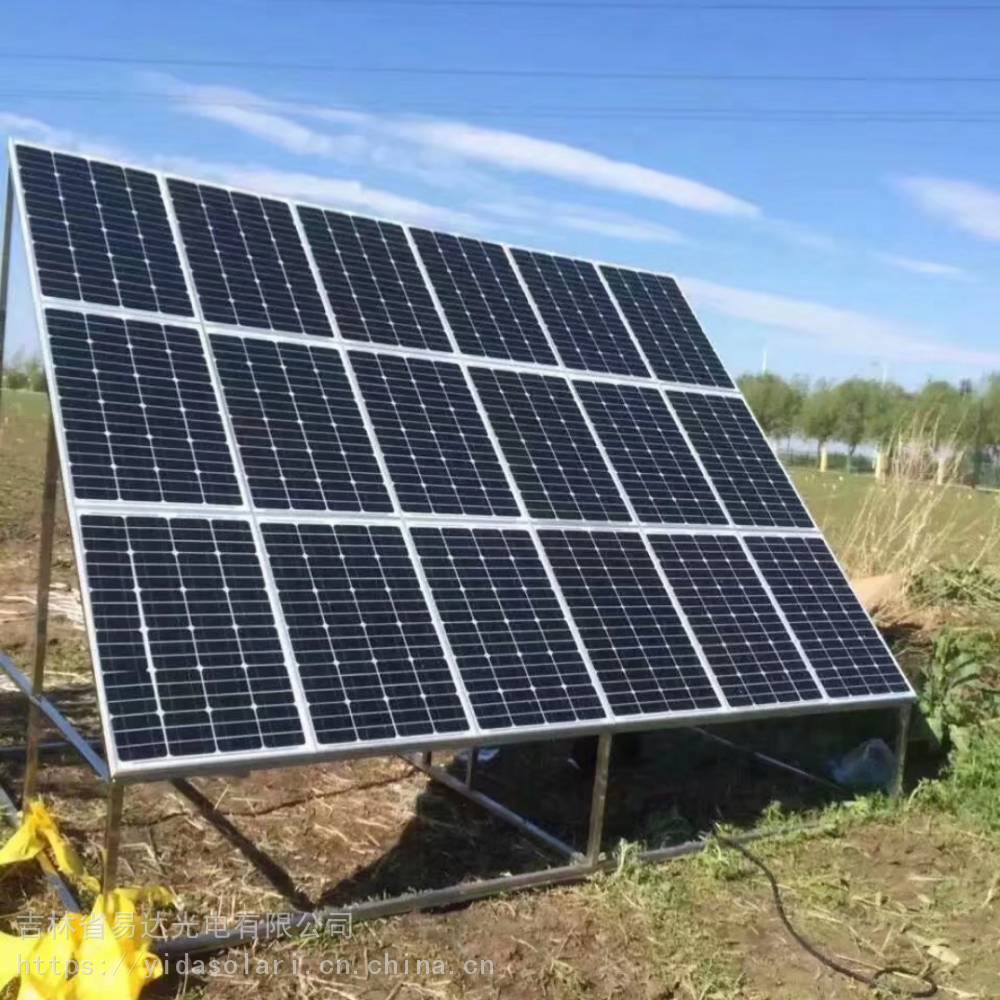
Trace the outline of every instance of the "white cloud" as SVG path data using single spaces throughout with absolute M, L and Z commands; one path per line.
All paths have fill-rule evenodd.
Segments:
M 556 228 L 593 233 L 625 241 L 674 245 L 687 242 L 684 236 L 676 230 L 653 221 L 626 213 L 616 212 L 570 202 L 546 201 L 538 198 L 518 197 L 478 203 L 477 208 L 492 215 L 533 226 L 542 222 L 546 231 Z
M 334 178 L 298 171 L 287 171 L 261 166 L 247 166 L 181 157 L 158 157 L 156 165 L 165 170 L 250 190 L 368 212 L 389 219 L 470 230 L 482 228 L 482 221 L 474 216 L 368 186 L 357 180 Z
M 885 263 L 902 270 L 924 276 L 963 279 L 969 278 L 967 272 L 957 266 L 888 253 L 876 252 L 874 256 Z
M 5 133 L 17 139 L 37 142 L 41 144 L 70 152 L 85 153 L 99 158 L 118 159 L 128 159 L 119 147 L 84 136 L 76 132 L 54 127 L 36 118 L 0 111 L 0 134 Z
M 625 161 L 617 160 L 570 145 L 536 138 L 519 133 L 484 128 L 461 122 L 437 120 L 398 121 L 388 126 L 395 134 L 479 162 L 510 171 L 535 173 L 591 187 L 665 202 L 694 211 L 733 216 L 756 216 L 761 213 L 757 206 L 720 190 L 696 181 Z
M 982 351 L 949 343 L 947 339 L 882 318 L 806 300 L 752 290 L 737 288 L 695 278 L 681 278 L 682 286 L 700 308 L 767 327 L 780 329 L 795 334 L 816 346 L 831 352 L 906 362 L 954 364 L 994 369 L 1000 367 L 1000 351 Z
M 928 177 L 907 177 L 897 181 L 898 187 L 924 211 L 933 216 L 943 219 L 959 229 L 989 241 L 1000 241 L 1000 190 L 972 182 L 952 179 Z
M 430 170 L 444 158 L 463 163 L 476 163 L 507 172 L 537 174 L 588 187 L 663 202 L 694 211 L 727 216 L 755 217 L 761 214 L 756 205 L 701 182 L 626 161 L 613 159 L 578 147 L 508 131 L 489 129 L 454 120 L 405 118 L 268 100 L 246 91 L 187 84 L 169 77 L 146 77 L 175 99 L 178 110 L 229 125 L 294 153 L 339 157 L 367 154 L 376 165 L 413 172 L 414 149 L 430 161 Z M 354 127 L 355 132 L 331 137 L 298 123 L 299 116 Z M 416 167 L 428 174 L 429 164 Z

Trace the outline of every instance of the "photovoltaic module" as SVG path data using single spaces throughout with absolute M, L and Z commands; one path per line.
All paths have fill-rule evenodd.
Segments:
M 667 276 L 423 229 L 22 144 L 11 144 L 12 175 L 28 254 L 110 767 L 114 775 L 160 775 L 468 743 L 528 739 L 906 702 L 910 686 L 855 595 L 675 281 Z

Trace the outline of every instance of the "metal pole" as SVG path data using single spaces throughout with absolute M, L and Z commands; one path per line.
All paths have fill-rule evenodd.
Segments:
M 472 788 L 475 776 L 476 769 L 478 761 L 478 747 L 469 747 L 466 762 L 466 766 L 465 783 L 468 788 Z
M 508 823 L 520 831 L 536 839 L 557 853 L 567 857 L 579 857 L 578 851 L 512 810 L 481 792 L 468 788 L 465 782 L 439 766 L 423 764 L 419 754 L 412 758 L 404 758 L 424 772 L 433 779 L 478 805 L 482 808 Z
M 595 769 L 586 857 L 586 862 L 589 867 L 596 866 L 599 860 L 602 842 L 611 751 L 612 737 L 611 733 L 602 733 L 599 738 Z
M 902 794 L 904 783 L 904 776 L 912 708 L 911 703 L 906 703 L 899 708 L 898 723 L 895 749 L 896 767 L 890 792 L 892 799 L 898 800 Z
M 14 200 L 14 188 L 12 170 L 8 169 L 5 201 L 4 224 L 0 262 L 0 398 L 2 398 L 4 353 L 8 310 L 8 299 L 11 258 Z
M 44 685 L 44 674 L 47 651 L 49 594 L 51 578 L 58 471 L 58 454 L 53 420 L 50 414 L 49 420 L 40 532 L 36 602 L 36 612 L 31 689 L 32 700 L 29 705 L 26 764 L 22 800 L 23 809 L 35 795 L 37 790 L 38 751 L 42 714 L 36 700 L 41 698 Z
M 109 892 L 114 888 L 117 876 L 120 846 L 121 822 L 124 792 L 124 785 L 116 781 L 111 781 L 108 786 L 106 823 L 101 888 L 103 893 Z

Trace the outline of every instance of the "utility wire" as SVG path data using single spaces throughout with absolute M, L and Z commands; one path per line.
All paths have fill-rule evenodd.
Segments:
M 1000 123 L 1000 108 L 859 108 L 743 107 L 616 105 L 527 105 L 493 106 L 425 103 L 419 106 L 365 106 L 364 112 L 416 115 L 427 114 L 497 118 L 538 119 L 604 119 L 628 121 L 704 121 L 888 123 Z M 310 100 L 299 97 L 252 100 L 198 98 L 158 93 L 124 93 L 117 91 L 45 91 L 0 89 L 0 100 L 34 100 L 56 103 L 89 103 L 114 104 L 171 102 L 174 109 L 223 108 L 271 113 L 300 110 L 309 113 Z
M 771 83 L 898 84 L 1000 84 L 1000 74 L 945 74 L 923 75 L 860 73 L 853 74 L 747 73 L 718 73 L 646 70 L 582 70 L 547 68 L 481 67 L 452 67 L 397 65 L 347 64 L 271 61 L 244 59 L 213 59 L 131 56 L 85 53 L 18 52 L 0 51 L 0 62 L 61 62 L 82 64 L 131 65 L 149 67 L 164 67 L 293 71 L 351 75 L 355 74 L 518 78 L 589 79 L 640 81 Z

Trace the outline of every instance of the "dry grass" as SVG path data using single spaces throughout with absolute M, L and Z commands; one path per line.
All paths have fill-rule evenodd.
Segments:
M 896 577 L 896 598 L 889 602 L 899 614 L 908 583 L 934 565 L 948 562 L 954 539 L 964 534 L 969 513 L 961 498 L 970 502 L 979 495 L 961 484 L 959 475 L 966 455 L 956 442 L 940 442 L 933 428 L 915 422 L 902 427 L 890 447 L 884 475 L 864 496 L 842 532 L 838 553 L 853 579 L 886 575 Z M 973 553 L 963 553 L 963 565 L 974 565 L 992 558 L 1000 548 L 1000 505 L 992 505 Z

